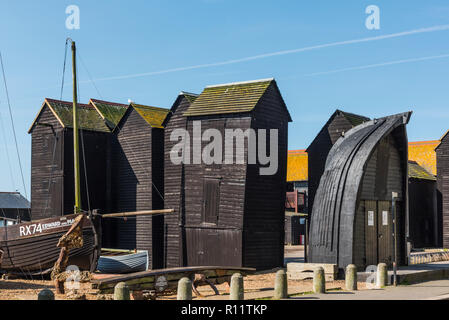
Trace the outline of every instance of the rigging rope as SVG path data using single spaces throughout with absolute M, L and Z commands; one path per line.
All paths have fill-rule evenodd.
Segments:
M 6 134 L 2 116 L 0 112 L 0 125 L 2 128 L 2 139 L 4 144 L 7 160 L 9 169 L 10 177 L 13 189 L 16 190 L 16 185 L 13 174 L 12 169 L 11 161 L 10 159 L 9 150 L 7 145 Z
M 10 117 L 13 134 L 16 149 L 21 176 L 25 196 L 28 200 L 28 196 L 24 178 L 22 166 L 18 144 L 15 129 L 14 121 L 13 117 L 12 112 L 7 84 L 4 67 L 3 60 L 1 52 L 0 53 L 0 62 L 2 69 L 2 73 L 4 81 L 4 85 L 6 93 L 7 100 Z M 31 214 L 29 209 L 29 214 L 31 219 Z
M 69 38 L 66 39 L 65 48 L 64 60 L 62 76 L 62 81 L 60 95 L 60 100 L 62 100 L 64 85 L 65 71 L 66 67 L 67 51 L 68 44 L 69 40 Z

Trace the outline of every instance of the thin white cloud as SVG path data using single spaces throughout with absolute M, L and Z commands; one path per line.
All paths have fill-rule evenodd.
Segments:
M 236 59 L 219 62 L 204 64 L 173 68 L 157 71 L 142 73 L 138 73 L 119 76 L 104 77 L 102 78 L 94 79 L 94 81 L 103 81 L 127 79 L 157 75 L 190 70 L 234 64 L 272 57 L 291 54 L 332 47 L 368 42 L 401 37 L 418 34 L 434 32 L 449 30 L 449 25 L 440 25 L 437 26 L 412 30 L 396 33 L 364 38 L 343 41 L 335 42 L 312 46 L 263 54 L 257 55 Z M 86 80 L 85 83 L 90 82 L 90 80 Z
M 314 76 L 323 75 L 342 72 L 355 70 L 359 70 L 386 66 L 400 64 L 416 62 L 430 60 L 449 58 L 449 54 L 444 54 L 442 55 L 431 56 L 416 58 L 406 59 L 393 61 L 374 64 L 360 66 L 344 68 L 327 71 L 322 72 L 318 72 L 309 74 L 305 74 L 304 76 Z

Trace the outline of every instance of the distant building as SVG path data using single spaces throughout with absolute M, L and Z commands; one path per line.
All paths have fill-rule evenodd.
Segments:
M 17 223 L 19 221 L 30 221 L 30 202 L 19 193 L 17 192 L 0 192 L 0 227 Z
M 431 141 L 427 141 L 409 142 L 409 160 L 417 162 L 423 168 L 430 173 L 435 176 L 437 175 L 437 164 L 436 158 L 437 158 L 435 149 L 437 148 L 440 143 L 440 140 L 435 140 Z
M 298 190 L 300 192 L 304 192 L 308 193 L 308 155 L 305 150 L 294 150 L 288 152 L 287 175 L 287 184 L 288 182 L 287 190 L 290 191 Z
M 409 234 L 411 243 L 413 248 L 426 248 L 439 246 L 439 218 L 437 212 L 437 198 L 436 177 L 414 161 L 409 161 L 408 167 L 409 177 Z

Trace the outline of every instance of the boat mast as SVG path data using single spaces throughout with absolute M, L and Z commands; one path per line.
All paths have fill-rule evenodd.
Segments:
M 74 170 L 75 192 L 75 203 L 74 210 L 75 214 L 81 212 L 81 205 L 80 182 L 80 178 L 79 155 L 79 143 L 78 120 L 77 95 L 77 88 L 76 65 L 76 46 L 74 41 L 72 41 L 71 50 L 72 48 L 72 67 L 73 89 L 73 132 L 74 154 Z

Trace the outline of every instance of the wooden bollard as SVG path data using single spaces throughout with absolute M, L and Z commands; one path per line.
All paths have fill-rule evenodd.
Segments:
M 114 300 L 130 300 L 130 292 L 129 288 L 127 284 L 123 282 L 121 282 L 117 284 L 114 289 Z
M 192 300 L 192 282 L 189 278 L 185 277 L 184 277 L 178 281 L 177 298 L 177 300 Z
M 48 288 L 41 290 L 38 295 L 38 300 L 55 300 L 55 296 L 53 292 L 49 289 Z
M 376 285 L 377 288 L 382 288 L 388 285 L 388 276 L 387 265 L 384 263 L 379 263 L 377 268 Z
M 346 269 L 345 280 L 346 290 L 350 291 L 354 291 L 357 290 L 357 267 L 353 264 L 349 264 Z
M 280 270 L 276 273 L 275 284 L 275 290 L 274 299 L 284 299 L 288 298 L 288 290 L 287 275 L 285 271 L 286 270 Z
M 239 273 L 237 273 L 232 276 L 231 281 L 230 296 L 230 300 L 244 300 L 244 285 L 243 276 Z
M 65 294 L 65 286 L 64 288 L 65 281 L 57 279 L 56 280 L 55 278 L 54 283 L 56 294 Z
M 317 294 L 322 294 L 326 293 L 325 283 L 325 279 L 324 270 L 322 267 L 319 267 L 314 270 L 313 281 L 313 292 Z

